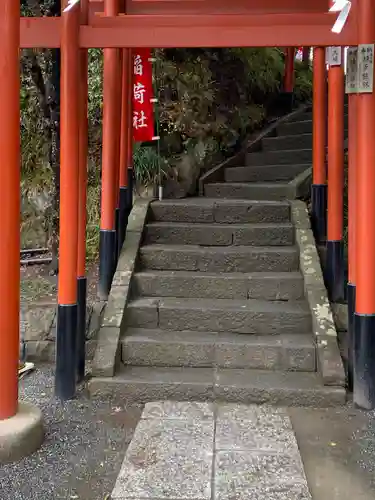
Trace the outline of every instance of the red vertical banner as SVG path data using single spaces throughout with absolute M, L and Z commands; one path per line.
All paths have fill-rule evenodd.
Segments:
M 133 63 L 133 92 L 132 96 L 133 106 L 133 138 L 135 142 L 142 142 L 151 141 L 154 136 L 154 117 L 153 94 L 152 68 L 151 53 L 151 49 L 146 48 L 132 49 Z

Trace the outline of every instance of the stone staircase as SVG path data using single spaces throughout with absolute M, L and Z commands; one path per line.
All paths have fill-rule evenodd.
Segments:
M 245 165 L 226 168 L 223 182 L 205 185 L 205 196 L 180 200 L 155 201 L 151 203 L 135 274 L 132 280 L 131 299 L 125 312 L 121 348 L 121 363 L 118 372 L 111 381 L 112 391 L 127 400 L 134 398 L 145 401 L 163 399 L 223 400 L 250 403 L 296 404 L 321 406 L 341 404 L 345 397 L 345 389 L 324 386 L 317 370 L 317 348 L 312 331 L 312 317 L 304 292 L 304 280 L 299 268 L 299 251 L 295 241 L 295 229 L 292 224 L 288 182 L 312 164 L 312 130 L 311 113 L 307 112 L 277 128 L 275 136 L 263 139 L 261 151 L 247 154 Z
M 259 200 L 278 200 L 294 198 L 295 192 L 290 183 L 293 179 L 311 166 L 312 162 L 312 133 L 313 127 L 311 110 L 307 109 L 304 113 L 295 114 L 288 121 L 281 124 L 275 129 L 272 136 L 263 139 L 260 151 L 247 153 L 245 165 L 226 167 L 224 174 L 224 182 L 209 183 L 204 186 L 204 195 L 211 198 L 229 198 Z M 348 121 L 347 108 L 346 103 L 345 108 L 345 129 L 347 134 Z

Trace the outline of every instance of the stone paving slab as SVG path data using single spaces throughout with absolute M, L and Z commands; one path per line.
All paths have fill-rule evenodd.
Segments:
M 270 490 L 287 490 L 305 483 L 302 466 L 299 455 L 292 455 L 284 453 L 264 453 L 245 451 L 227 451 L 225 452 L 217 452 L 215 460 L 215 499 L 220 500 L 241 500 L 249 498 L 263 498 L 269 500 L 271 499 Z M 252 496 L 248 496 L 249 491 L 253 492 Z M 260 496 L 258 497 L 254 496 L 257 492 Z M 289 495 L 289 499 L 295 499 Z
M 181 419 L 171 420 L 157 418 L 142 420 L 138 425 L 132 441 L 128 449 L 122 469 L 112 496 L 113 499 L 130 498 L 179 498 L 207 500 L 211 499 L 211 478 L 214 428 L 214 422 Z
M 218 409 L 216 424 L 216 450 L 267 451 L 287 452 L 289 449 L 296 453 L 294 432 L 292 430 L 289 417 L 281 411 L 270 412 L 264 411 L 264 407 L 242 407 L 236 406 L 228 410 L 228 405 Z
M 275 500 L 311 500 L 302 462 L 290 419 L 285 409 L 268 406 L 180 402 L 166 401 L 147 403 L 126 455 L 111 498 L 115 500 L 256 500 L 260 499 Z

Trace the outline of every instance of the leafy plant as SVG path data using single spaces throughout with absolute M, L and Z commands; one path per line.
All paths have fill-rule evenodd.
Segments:
M 168 165 L 166 159 L 160 156 L 153 146 L 149 146 L 136 144 L 133 153 L 133 160 L 134 172 L 137 184 L 144 186 L 155 185 L 160 180 L 164 178 L 167 174 Z

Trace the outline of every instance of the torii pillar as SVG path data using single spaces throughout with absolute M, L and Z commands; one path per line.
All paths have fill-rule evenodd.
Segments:
M 326 242 L 327 208 L 327 183 L 326 160 L 327 118 L 327 77 L 325 59 L 325 47 L 314 47 L 313 64 L 313 182 L 311 191 L 312 203 L 312 222 L 316 240 L 320 244 Z
M 294 97 L 294 84 L 295 80 L 294 69 L 295 47 L 287 47 L 285 50 L 285 55 L 284 78 L 283 85 L 282 100 L 281 104 L 284 111 L 292 111 L 293 107 Z
M 363 93 L 359 93 L 357 100 L 357 139 L 356 213 L 357 237 L 356 254 L 356 304 L 354 350 L 353 393 L 354 403 L 359 407 L 370 410 L 375 408 L 375 142 L 374 138 L 375 130 L 375 91 L 371 89 Z M 362 0 L 357 2 L 358 22 L 358 38 L 359 44 L 374 44 L 375 38 L 375 0 Z M 372 59 L 367 68 L 363 68 L 363 73 L 371 71 L 370 80 L 374 80 L 374 56 L 373 45 L 366 48 L 366 54 Z M 363 58 L 363 51 L 365 47 L 359 46 L 358 58 Z
M 344 183 L 344 111 L 345 77 L 342 61 L 343 47 L 330 47 L 330 64 L 328 72 L 328 190 L 327 203 L 328 207 L 327 220 L 327 245 L 326 274 L 327 286 L 331 302 L 341 302 L 344 298 L 344 253 L 343 230 L 343 205 Z
M 19 101 L 20 91 L 19 58 L 20 34 L 20 3 L 13 0 L 1 0 L 0 5 L 0 26 L 1 40 L 0 63 L 0 107 L 2 115 L 0 122 L 0 184 L 1 188 L 0 205 L 2 232 L 0 239 L 0 464 L 18 460 L 36 450 L 43 442 L 43 431 L 42 416 L 40 410 L 28 404 L 18 402 L 19 327 L 20 295 L 20 265 L 19 261 L 20 251 L 20 105 Z

